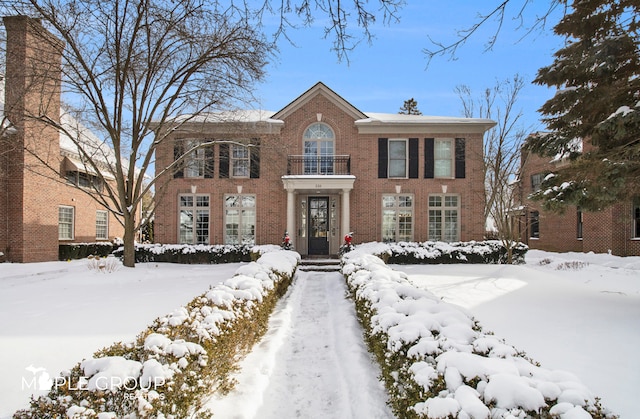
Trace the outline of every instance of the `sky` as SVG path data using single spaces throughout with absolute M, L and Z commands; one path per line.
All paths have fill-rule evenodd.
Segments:
M 495 21 L 491 21 L 460 48 L 454 60 L 447 56 L 436 57 L 429 63 L 423 49 L 432 47 L 429 38 L 446 44 L 456 39 L 456 31 L 470 27 L 477 19 L 479 13 L 487 13 L 503 1 L 456 0 L 445 2 L 409 0 L 398 16 L 401 22 L 384 25 L 381 21 L 375 24 L 372 31 L 375 37 L 371 45 L 364 41 L 348 54 L 349 62 L 339 62 L 330 39 L 323 39 L 323 26 L 320 19 L 311 26 L 288 31 L 294 45 L 281 38 L 277 57 L 268 65 L 266 81 L 257 87 L 256 95 L 261 99 L 256 107 L 277 112 L 320 80 L 362 112 L 398 113 L 405 100 L 413 97 L 418 103 L 418 108 L 424 115 L 445 116 L 462 116 L 461 100 L 455 92 L 456 86 L 465 85 L 470 87 L 475 97 L 499 81 L 512 78 L 517 74 L 524 78 L 526 86 L 519 98 L 519 107 L 523 113 L 523 128 L 540 129 L 538 109 L 547 100 L 553 96 L 554 90 L 531 84 L 539 68 L 553 63 L 553 53 L 562 46 L 563 39 L 553 34 L 552 28 L 560 16 L 556 12 L 545 28 L 527 35 L 527 28 L 548 6 L 548 2 L 532 2 L 525 11 L 528 20 L 522 23 L 514 18 L 524 0 L 511 0 L 503 26 L 496 43 L 491 51 L 484 52 L 486 44 L 496 27 Z

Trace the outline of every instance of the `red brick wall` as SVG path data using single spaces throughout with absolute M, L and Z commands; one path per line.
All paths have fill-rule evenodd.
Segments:
M 47 115 L 51 120 L 58 121 L 60 114 L 60 69 L 62 44 L 45 31 L 38 22 L 26 17 L 7 17 L 4 21 L 7 32 L 7 60 L 5 86 L 5 112 L 17 132 L 4 138 L 4 149 L 9 151 L 4 155 L 0 169 L 1 182 L 0 197 L 0 249 L 11 262 L 38 262 L 58 259 L 58 205 L 69 205 L 75 208 L 75 241 L 95 241 L 96 210 L 100 207 L 91 197 L 64 183 L 64 172 L 60 173 L 57 169 L 61 167 L 60 140 L 59 132 L 50 126 L 34 119 L 33 116 Z M 109 227 L 110 238 L 122 235 L 122 228 L 110 214 Z
M 421 132 L 397 134 L 399 138 L 419 138 L 419 179 L 377 179 L 378 137 L 394 138 L 394 135 L 364 135 L 359 133 L 352 117 L 324 95 L 318 95 L 284 118 L 284 125 L 279 136 L 262 135 L 260 179 L 218 179 L 218 145 L 216 149 L 215 179 L 172 179 L 167 176 L 160 180 L 159 185 L 166 185 L 166 193 L 158 198 L 158 207 L 155 220 L 156 242 L 177 243 L 177 197 L 179 193 L 190 193 L 191 184 L 197 187 L 197 193 L 211 194 L 211 216 L 210 243 L 224 243 L 223 210 L 222 198 L 225 193 L 236 193 L 238 184 L 243 187 L 242 194 L 257 194 L 257 225 L 256 240 L 258 244 L 279 243 L 286 228 L 286 196 L 281 177 L 286 174 L 287 155 L 303 155 L 302 139 L 305 129 L 317 120 L 317 115 L 322 114 L 322 121 L 330 126 L 335 132 L 335 154 L 351 155 L 351 172 L 356 178 L 350 197 L 350 227 L 355 233 L 355 242 L 367 242 L 381 239 L 382 194 L 395 194 L 396 185 L 400 185 L 403 193 L 415 194 L 414 219 L 414 240 L 427 241 L 428 221 L 428 193 L 442 193 L 442 185 L 447 185 L 449 194 L 460 194 L 461 204 L 461 240 L 482 240 L 484 233 L 483 204 L 484 196 L 482 173 L 482 135 L 476 135 L 429 132 Z M 424 137 L 466 138 L 466 179 L 424 179 Z M 173 142 L 169 139 L 157 149 L 157 167 L 167 167 L 173 160 Z M 177 133 L 175 137 L 195 137 L 186 133 Z M 295 243 L 297 232 L 290 232 Z M 211 138 L 211 135 L 201 134 L 201 138 Z M 341 231 L 336 240 L 341 243 Z M 339 206 L 339 196 L 335 196 Z
M 640 255 L 640 240 L 633 240 L 631 236 L 632 228 L 632 208 L 629 202 L 616 205 L 598 212 L 583 212 L 583 239 L 577 239 L 577 211 L 575 206 L 568 206 L 564 213 L 556 213 L 542 210 L 538 203 L 527 199 L 528 194 L 532 193 L 531 182 L 531 174 L 555 171 L 556 167 L 549 158 L 523 152 L 521 171 L 521 183 L 523 202 L 527 208 L 527 212 L 538 210 L 540 214 L 540 239 L 531 239 L 527 233 L 522 238 L 531 248 L 557 252 L 566 252 L 570 251 L 604 253 L 610 252 L 620 256 Z

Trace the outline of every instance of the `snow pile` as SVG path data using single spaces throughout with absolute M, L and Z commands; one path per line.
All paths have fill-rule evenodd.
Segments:
M 381 366 L 394 410 L 399 415 L 413 410 L 419 417 L 438 418 L 524 418 L 557 415 L 574 418 L 589 418 L 592 414 L 601 417 L 616 417 L 602 409 L 597 398 L 574 376 L 567 372 L 547 370 L 535 364 L 522 353 L 495 336 L 484 332 L 478 323 L 460 308 L 444 302 L 428 291 L 417 288 L 408 281 L 405 273 L 390 269 L 380 258 L 358 249 L 344 256 L 342 270 L 356 303 L 358 314 L 364 326 L 368 341 Z
M 266 332 L 268 317 L 279 297 L 284 294 L 292 279 L 301 256 L 293 251 L 276 251 L 269 247 L 257 261 L 241 266 L 233 276 L 187 304 L 156 320 L 130 344 L 117 343 L 96 353 L 92 359 L 82 361 L 70 372 L 54 382 L 48 395 L 32 401 L 30 409 L 15 412 L 14 418 L 52 417 L 95 418 L 172 418 L 191 417 L 202 404 L 202 399 L 214 391 L 227 392 L 234 384 L 231 374 L 237 367 L 237 363 Z

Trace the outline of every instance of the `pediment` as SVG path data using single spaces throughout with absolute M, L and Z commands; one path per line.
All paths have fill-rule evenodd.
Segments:
M 303 106 L 318 95 L 322 95 L 328 99 L 339 108 L 356 120 L 367 118 L 367 116 L 323 83 L 319 82 L 309 89 L 272 116 L 273 119 L 283 120 L 284 119 Z

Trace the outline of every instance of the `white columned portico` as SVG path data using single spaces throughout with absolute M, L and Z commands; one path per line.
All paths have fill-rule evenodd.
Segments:
M 341 193 L 341 225 L 342 237 L 343 237 L 350 232 L 350 189 L 343 189 Z
M 287 214 L 286 225 L 287 231 L 291 237 L 295 237 L 295 219 L 296 221 L 295 214 L 295 189 L 287 189 Z

